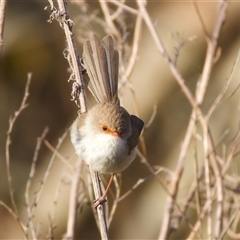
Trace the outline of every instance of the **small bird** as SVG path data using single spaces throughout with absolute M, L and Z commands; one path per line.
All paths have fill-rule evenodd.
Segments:
M 136 156 L 136 147 L 139 141 L 139 137 L 145 123 L 139 118 L 128 113 L 127 110 L 120 106 L 118 94 L 119 53 L 115 48 L 112 36 L 107 36 L 100 40 L 98 36 L 94 34 L 90 37 L 90 40 L 85 42 L 83 46 L 83 64 L 89 77 L 88 87 L 98 103 L 87 112 L 79 115 L 72 125 L 70 134 L 72 143 L 78 156 L 94 171 L 101 173 L 111 174 L 111 178 L 104 194 L 100 198 L 95 201 L 94 208 L 106 201 L 105 198 L 115 173 L 121 172 L 129 166 Z

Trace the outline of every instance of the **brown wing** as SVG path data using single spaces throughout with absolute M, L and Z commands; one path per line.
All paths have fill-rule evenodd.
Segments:
M 129 138 L 128 140 L 129 152 L 130 153 L 137 145 L 139 141 L 139 137 L 143 128 L 144 124 L 144 122 L 139 118 L 134 115 L 131 115 L 130 118 L 131 118 L 132 134 Z

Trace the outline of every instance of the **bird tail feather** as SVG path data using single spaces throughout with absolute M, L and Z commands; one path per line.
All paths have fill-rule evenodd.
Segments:
M 97 102 L 102 103 L 109 101 L 119 103 L 117 92 L 118 92 L 118 82 L 119 60 L 119 55 L 118 51 L 114 47 L 114 42 L 112 36 L 106 36 L 101 41 L 97 35 L 93 34 L 89 41 L 85 42 L 83 46 L 83 56 L 84 66 L 86 69 L 90 80 L 88 84 L 89 89 L 97 101 Z

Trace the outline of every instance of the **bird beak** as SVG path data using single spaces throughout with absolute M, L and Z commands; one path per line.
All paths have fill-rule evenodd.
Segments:
M 113 130 L 112 135 L 116 137 L 120 137 L 119 133 L 115 131 L 114 132 Z

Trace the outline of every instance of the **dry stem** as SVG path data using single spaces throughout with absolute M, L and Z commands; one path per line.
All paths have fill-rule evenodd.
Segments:
M 35 196 L 33 201 L 31 205 L 30 200 L 30 189 L 32 182 L 32 180 L 35 174 L 36 170 L 36 165 L 40 148 L 42 143 L 45 138 L 48 131 L 48 128 L 46 128 L 43 132 L 41 137 L 37 139 L 37 145 L 35 149 L 34 155 L 30 171 L 29 177 L 27 182 L 25 194 L 25 198 L 27 209 L 28 220 L 27 227 L 28 225 L 32 235 L 30 236 L 35 240 L 37 240 L 37 235 L 36 230 L 34 226 L 33 220 L 34 216 L 34 211 L 36 207 L 41 193 L 44 185 L 44 180 L 41 184 L 41 186 L 39 190 Z M 45 176 L 47 176 L 49 172 L 50 171 L 46 171 Z M 26 234 L 27 235 L 28 235 L 27 231 Z M 43 179 L 46 180 L 46 179 L 47 178 Z
M 3 37 L 4 29 L 5 14 L 6 4 L 6 0 L 1 0 L 0 3 L 0 53 L 1 55 L 3 45 L 4 45 Z
M 184 161 L 190 141 L 192 138 L 193 130 L 195 126 L 195 119 L 199 118 L 201 124 L 203 129 L 203 138 L 205 157 L 205 171 L 207 191 L 207 198 L 209 202 L 211 202 L 211 198 L 209 163 L 213 164 L 213 169 L 216 177 L 218 190 L 218 215 L 221 215 L 222 209 L 222 199 L 223 195 L 222 186 L 222 180 L 218 165 L 216 160 L 216 156 L 213 155 L 214 151 L 214 146 L 211 140 L 211 135 L 208 127 L 208 123 L 206 120 L 199 107 L 202 103 L 204 98 L 209 79 L 213 64 L 215 61 L 215 54 L 217 47 L 217 43 L 221 28 L 226 18 L 227 1 L 219 1 L 218 12 L 213 32 L 211 37 L 206 39 L 208 44 L 205 62 L 201 79 L 198 84 L 196 91 L 196 101 L 186 85 L 177 68 L 166 51 L 162 42 L 159 37 L 149 16 L 143 1 L 137 1 L 140 10 L 147 26 L 152 36 L 161 55 L 168 64 L 173 75 L 187 98 L 192 105 L 193 109 L 187 131 L 182 145 L 177 164 L 170 186 L 170 194 L 168 198 L 168 203 L 165 214 L 163 218 L 163 224 L 159 235 L 159 239 L 166 239 L 169 233 L 172 213 L 175 203 L 179 184 L 184 168 Z M 211 228 L 211 208 L 209 203 L 208 208 L 208 237 L 212 237 Z M 223 222 L 217 222 L 215 230 L 215 236 L 218 240 L 222 223 Z M 207 159 L 209 155 L 210 159 Z
M 68 47 L 66 57 L 68 60 L 71 68 L 73 72 L 70 78 L 75 80 L 80 86 L 81 92 L 80 90 L 79 96 L 80 110 L 82 113 L 87 111 L 87 105 L 85 93 L 84 89 L 83 78 L 81 70 L 81 66 L 80 59 L 77 53 L 76 46 L 73 37 L 72 29 L 73 23 L 70 19 L 67 13 L 66 4 L 66 0 L 58 0 L 57 3 L 58 3 L 59 11 L 54 8 L 52 1 L 49 1 L 51 6 L 52 13 L 50 21 L 55 18 L 57 19 L 64 30 L 67 41 Z M 77 204 L 78 204 L 77 199 L 80 175 L 81 171 L 80 171 L 82 164 L 80 158 L 76 166 L 78 169 L 74 172 L 75 174 L 73 178 L 71 191 L 70 198 L 71 196 L 69 210 L 68 225 L 67 232 L 64 237 L 66 239 L 74 239 L 74 234 L 76 214 Z M 108 239 L 108 232 L 105 213 L 102 206 L 97 207 L 100 231 L 102 239 Z M 90 169 L 91 175 L 92 177 L 93 187 L 96 199 L 100 198 L 100 184 L 97 173 L 96 173 Z
M 9 123 L 9 127 L 7 132 L 6 147 L 5 149 L 6 153 L 6 169 L 7 173 L 8 185 L 10 196 L 10 198 L 14 214 L 17 218 L 18 223 L 22 230 L 25 235 L 26 229 L 24 225 L 21 221 L 19 215 L 14 195 L 14 191 L 12 183 L 12 178 L 10 164 L 10 154 L 11 134 L 15 123 L 18 117 L 23 110 L 28 106 L 27 101 L 29 94 L 29 88 L 31 80 L 31 74 L 28 74 L 27 84 L 26 84 L 24 96 L 19 109 L 14 113 L 14 116 L 10 118 Z
M 180 149 L 175 168 L 172 170 L 161 167 L 153 167 L 148 160 L 146 146 L 142 136 L 140 145 L 141 151 L 137 152 L 141 162 L 148 168 L 152 175 L 142 177 L 124 194 L 120 196 L 121 185 L 115 177 L 115 197 L 111 210 L 107 204 L 98 207 L 97 211 L 93 209 L 95 218 L 101 234 L 101 239 L 109 239 L 108 228 L 114 217 L 118 203 L 124 199 L 136 189 L 148 180 L 154 177 L 167 194 L 166 207 L 162 217 L 163 221 L 158 235 L 159 239 L 167 239 L 171 233 L 179 228 L 181 222 L 185 221 L 189 230 L 187 239 L 201 239 L 205 237 L 209 239 L 222 239 L 227 233 L 230 237 L 238 239 L 237 227 L 240 217 L 238 206 L 239 179 L 230 175 L 235 158 L 239 154 L 240 136 L 239 130 L 235 137 L 225 145 L 223 157 L 216 152 L 226 135 L 232 129 L 226 129 L 216 142 L 212 137 L 209 121 L 219 106 L 235 94 L 239 88 L 240 83 L 229 96 L 224 98 L 228 90 L 240 56 L 240 51 L 225 83 L 212 105 L 203 113 L 202 108 L 214 65 L 221 55 L 218 47 L 219 35 L 226 17 L 228 2 L 223 0 L 219 0 L 217 15 L 211 31 L 200 11 L 197 1 L 193 0 L 193 6 L 206 39 L 207 48 L 201 76 L 196 87 L 195 93 L 190 91 L 177 67 L 177 62 L 182 46 L 194 38 L 180 39 L 175 52 L 175 56 L 171 58 L 164 45 L 154 25 L 146 8 L 147 1 L 136 0 L 138 9 L 127 6 L 128 2 L 124 0 L 117 1 L 111 0 L 105 2 L 99 1 L 104 16 L 105 22 L 98 17 L 96 12 L 89 15 L 90 22 L 94 22 L 116 38 L 120 52 L 120 87 L 125 84 L 132 93 L 135 114 L 140 115 L 134 90 L 129 80 L 135 65 L 138 55 L 142 29 L 144 21 L 159 52 L 169 67 L 178 84 L 192 107 L 192 111 Z M 1 205 L 17 220 L 27 240 L 29 230 L 33 239 L 37 239 L 39 230 L 34 225 L 34 213 L 42 191 L 43 186 L 49 173 L 53 160 L 57 156 L 73 172 L 73 176 L 69 204 L 69 213 L 66 233 L 63 239 L 74 239 L 76 212 L 80 198 L 79 191 L 83 162 L 79 159 L 74 169 L 44 138 L 45 132 L 38 141 L 34 156 L 29 179 L 27 183 L 25 196 L 27 205 L 28 226 L 21 221 L 15 200 L 10 165 L 10 148 L 12 128 L 21 111 L 25 108 L 28 94 L 29 83 L 27 83 L 24 98 L 20 108 L 10 120 L 6 144 L 6 152 L 7 174 L 11 203 L 11 207 L 0 201 Z M 78 97 L 82 112 L 87 111 L 87 107 L 82 76 L 80 60 L 76 50 L 72 31 L 73 23 L 67 13 L 65 1 L 58 0 L 58 11 L 53 5 L 53 1 L 49 0 L 52 12 L 50 18 L 58 20 L 66 35 L 68 45 L 65 52 L 65 56 L 69 62 L 72 72 L 70 79 L 77 82 L 80 89 Z M 31 182 L 35 172 L 35 166 L 39 149 L 43 140 L 53 154 L 40 187 L 31 202 L 30 193 Z M 195 163 L 195 178 L 182 202 L 177 199 L 183 182 L 183 172 L 187 165 L 185 161 L 192 143 L 193 147 L 193 159 Z M 127 32 L 126 21 L 119 22 L 119 18 L 126 16 L 128 13 L 136 19 L 133 37 L 132 49 L 129 51 L 126 41 Z M 96 199 L 102 195 L 98 175 L 90 170 L 94 190 Z M 4 12 L 5 1 L 0 2 L 0 49 L 2 46 L 2 39 Z M 55 217 L 55 211 L 50 217 L 49 238 L 54 239 Z M 89 199 L 94 199 L 92 189 L 91 179 L 86 183 Z M 198 219 L 194 222 L 188 218 L 188 214 L 193 206 Z M 155 107 L 145 130 L 150 126 L 157 112 Z M 170 180 L 167 184 L 157 173 L 162 172 Z M 203 151 L 203 157 L 198 156 L 199 141 Z M 82 39 L 88 35 L 89 30 L 78 38 Z M 125 51 L 130 56 L 128 60 L 124 59 Z M 57 202 L 59 188 L 55 197 L 55 205 Z M 206 232 L 202 227 L 206 221 Z M 108 219 L 106 214 L 110 212 Z

